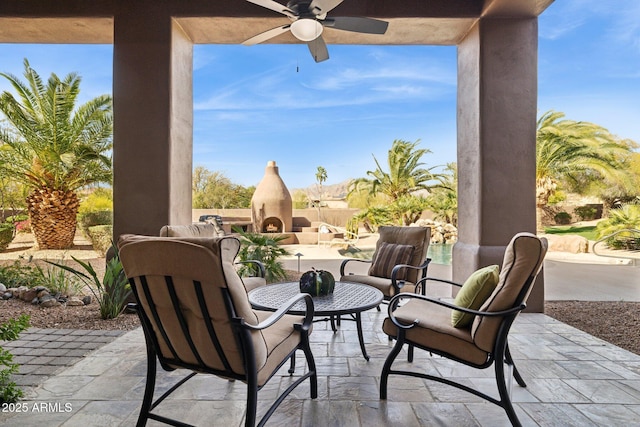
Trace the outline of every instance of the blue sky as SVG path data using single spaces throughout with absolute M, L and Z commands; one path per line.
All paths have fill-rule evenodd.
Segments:
M 418 46 L 329 46 L 330 60 L 317 64 L 313 62 L 305 45 L 195 45 L 194 50 L 194 164 L 222 172 L 235 183 L 255 186 L 262 178 L 267 161 L 274 159 L 288 188 L 305 187 L 314 183 L 316 166 L 323 166 L 328 174 L 327 185 L 362 176 L 374 167 L 373 154 L 383 163 L 394 139 L 421 140 L 420 146 L 432 150 L 423 159 L 429 167 L 456 161 L 456 47 Z M 614 134 L 640 142 L 640 3 L 636 0 L 557 0 L 539 17 L 539 87 L 538 109 L 540 114 L 551 109 L 564 112 L 569 119 L 594 122 L 607 128 Z M 0 71 L 21 75 L 25 56 L 42 77 L 48 77 L 52 71 L 62 76 L 77 71 L 82 77 L 82 101 L 111 91 L 113 49 L 110 45 L 34 45 L 0 44 Z M 1 79 L 0 90 L 9 90 L 8 83 Z

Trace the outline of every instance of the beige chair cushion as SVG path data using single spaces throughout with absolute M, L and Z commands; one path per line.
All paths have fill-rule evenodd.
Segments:
M 378 288 L 386 297 L 391 297 L 395 295 L 395 290 L 391 284 L 391 279 L 365 275 L 346 275 L 341 277 L 340 281 L 353 282 L 369 285 Z M 415 287 L 414 283 L 405 281 L 404 285 L 401 289 L 401 292 L 406 292 L 415 293 Z
M 160 237 L 190 238 L 188 237 L 221 237 L 225 236 L 225 232 L 219 226 L 215 220 L 211 220 L 211 222 L 201 224 L 181 225 L 166 225 L 161 228 L 160 233 Z M 261 277 L 243 277 L 242 280 L 247 292 L 248 292 L 260 286 L 266 285 L 266 279 Z
M 376 247 L 376 253 L 384 242 L 394 244 L 409 245 L 413 246 L 414 250 L 410 261 L 405 263 L 414 266 L 418 266 L 422 264 L 426 258 L 430 239 L 430 233 L 431 229 L 429 227 L 409 226 L 402 227 L 396 226 L 382 226 L 378 228 L 379 238 Z M 405 280 L 415 284 L 419 278 L 420 271 L 413 269 L 408 269 Z
M 462 329 L 453 327 L 450 320 L 451 309 L 425 301 L 412 299 L 395 311 L 394 316 L 403 324 L 411 324 L 414 320 L 418 320 L 418 324 L 405 332 L 407 340 L 422 346 L 439 350 L 450 354 L 461 359 L 480 365 L 488 360 L 488 352 L 480 350 L 473 342 L 469 328 Z M 397 333 L 397 328 L 390 319 L 386 318 L 383 323 L 383 331 L 390 336 L 395 337 Z
M 177 319 L 164 277 L 171 276 L 181 309 L 200 355 L 207 366 L 213 369 L 224 370 L 224 366 L 215 349 L 202 318 L 198 297 L 193 290 L 193 280 L 201 283 L 207 308 L 216 333 L 224 348 L 224 352 L 234 372 L 244 374 L 243 358 L 224 300 L 223 293 L 226 288 L 231 298 L 236 315 L 243 318 L 247 323 L 255 325 L 268 314 L 258 313 L 251 308 L 243 282 L 237 274 L 233 262 L 241 245 L 235 237 L 213 238 L 184 238 L 180 239 L 129 235 L 121 237 L 118 244 L 121 258 L 127 277 L 135 278 L 136 287 L 140 286 L 139 276 L 145 276 L 150 289 L 152 299 L 162 319 L 162 323 L 174 348 L 182 360 L 188 363 L 197 363 L 190 349 Z M 265 331 L 252 332 L 254 351 L 260 379 L 265 381 L 272 373 L 271 368 L 282 362 L 281 354 L 287 354 L 295 348 L 299 341 L 299 333 L 294 330 L 291 316 L 286 321 L 282 319 Z M 169 347 L 160 339 L 160 353 L 167 358 L 173 357 Z M 151 301 L 139 289 L 140 304 L 147 310 Z M 151 319 L 154 330 L 159 333 L 158 325 Z M 144 246 L 134 244 L 143 241 Z
M 412 245 L 405 245 L 382 242 L 378 247 L 374 255 L 371 266 L 368 273 L 371 276 L 386 278 L 391 278 L 393 268 L 397 265 L 404 264 L 408 264 L 411 260 L 413 254 L 414 248 Z M 404 280 L 406 277 L 406 269 L 401 269 L 398 273 L 396 277 L 399 280 Z
M 481 307 L 479 311 L 500 311 L 513 308 L 519 296 L 525 303 L 532 289 L 533 285 L 524 290 L 524 285 L 530 278 L 534 279 L 541 269 L 548 245 L 546 239 L 541 239 L 531 233 L 518 233 L 512 239 L 506 249 L 500 274 L 500 281 L 491 295 Z M 492 350 L 502 318 L 492 318 L 480 316 L 476 316 L 473 323 L 471 332 L 476 345 L 487 352 Z
M 225 234 L 223 230 L 215 222 L 201 224 L 179 225 L 166 225 L 161 228 L 160 233 L 160 237 L 223 237 Z

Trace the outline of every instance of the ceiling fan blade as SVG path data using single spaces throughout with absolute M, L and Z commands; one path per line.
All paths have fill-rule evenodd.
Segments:
M 331 18 L 322 21 L 323 25 L 341 30 L 364 33 L 377 34 L 384 34 L 388 27 L 388 22 L 371 18 L 359 17 L 337 17 Z
M 314 14 L 322 16 L 322 15 L 326 16 L 326 13 L 330 11 L 336 7 L 344 1 L 342 0 L 313 0 L 309 6 L 309 11 Z
M 292 10 L 285 6 L 273 0 L 246 0 L 249 2 L 266 8 L 277 12 L 285 15 L 292 18 L 296 18 L 296 14 Z
M 314 40 L 307 42 L 308 48 L 316 63 L 329 59 L 329 56 L 326 44 L 321 35 Z
M 248 46 L 258 44 L 268 40 L 286 32 L 289 31 L 290 24 L 288 24 L 280 27 L 276 27 L 259 34 L 244 41 L 242 44 Z

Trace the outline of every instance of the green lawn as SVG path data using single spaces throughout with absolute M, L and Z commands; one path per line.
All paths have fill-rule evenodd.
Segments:
M 545 227 L 545 233 L 549 234 L 568 235 L 579 235 L 593 241 L 598 240 L 598 234 L 596 231 L 596 226 L 555 226 L 551 227 Z

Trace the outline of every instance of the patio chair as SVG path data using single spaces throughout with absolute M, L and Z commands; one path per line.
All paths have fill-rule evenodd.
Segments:
M 383 226 L 378 228 L 379 238 L 376 244 L 376 249 L 371 260 L 354 259 L 347 259 L 342 262 L 340 268 L 341 281 L 346 281 L 366 284 L 378 288 L 383 294 L 386 301 L 390 300 L 393 296 L 401 292 L 414 292 L 418 291 L 424 294 L 424 286 L 420 291 L 416 285 L 420 279 L 426 277 L 428 266 L 431 260 L 427 256 L 428 247 L 430 242 L 431 229 L 427 227 L 413 227 Z M 367 275 L 349 273 L 345 272 L 349 263 L 367 263 L 371 264 Z
M 150 419 L 173 425 L 188 425 L 152 412 L 165 398 L 197 373 L 212 374 L 226 379 L 244 381 L 247 386 L 247 401 L 245 426 L 255 426 L 258 393 L 285 363 L 291 360 L 297 350 L 302 350 L 306 358 L 308 370 L 288 386 L 268 409 L 258 425 L 263 425 L 289 393 L 306 379 L 310 379 L 311 398 L 317 398 L 317 379 L 315 363 L 309 345 L 309 336 L 314 313 L 313 301 L 308 294 L 295 294 L 275 312 L 261 312 L 252 309 L 246 292 L 232 263 L 241 245 L 236 237 L 208 238 L 171 238 L 125 235 L 118 242 L 121 260 L 137 302 L 136 307 L 144 332 L 147 351 L 147 371 L 145 392 L 137 425 L 142 427 Z M 153 400 L 156 378 L 156 358 L 165 371 L 184 369 L 191 372 L 157 399 Z M 304 301 L 306 308 L 304 317 L 285 314 L 298 301 Z
M 506 249 L 501 270 L 493 283 L 489 280 L 467 280 L 460 290 L 461 300 L 471 301 L 468 305 L 477 309 L 467 308 L 424 295 L 408 294 L 397 294 L 389 303 L 388 312 L 390 316 L 383 321 L 383 331 L 396 341 L 383 366 L 380 383 L 380 398 L 386 400 L 389 375 L 409 376 L 432 380 L 459 388 L 480 397 L 501 407 L 505 410 L 512 425 L 521 425 L 510 400 L 510 387 L 513 375 L 520 386 L 527 387 L 515 366 L 508 347 L 508 333 L 517 316 L 526 306 L 526 301 L 536 277 L 541 268 L 547 248 L 547 242 L 530 233 L 520 233 L 514 236 Z M 391 366 L 405 344 L 427 351 L 477 369 L 484 369 L 494 365 L 499 399 L 447 378 L 431 375 L 415 370 L 394 370 Z M 469 316 L 466 322 L 453 327 L 455 311 Z M 426 278 L 421 281 L 435 280 L 459 286 L 450 281 Z M 484 292 L 488 295 L 488 299 L 472 298 Z M 505 362 L 508 368 L 508 385 L 505 379 Z M 480 278 L 475 273 L 472 277 Z
M 179 237 L 183 238 L 196 237 L 221 237 L 225 236 L 225 232 L 221 227 L 217 219 L 205 223 L 186 225 L 166 225 L 161 228 L 160 233 L 160 237 Z M 255 276 L 246 276 L 241 278 L 247 291 L 248 292 L 260 286 L 266 285 L 265 273 L 266 273 L 264 265 L 259 260 L 248 260 L 244 261 L 236 261 L 236 264 L 243 264 L 251 266 L 250 271 L 254 272 Z

